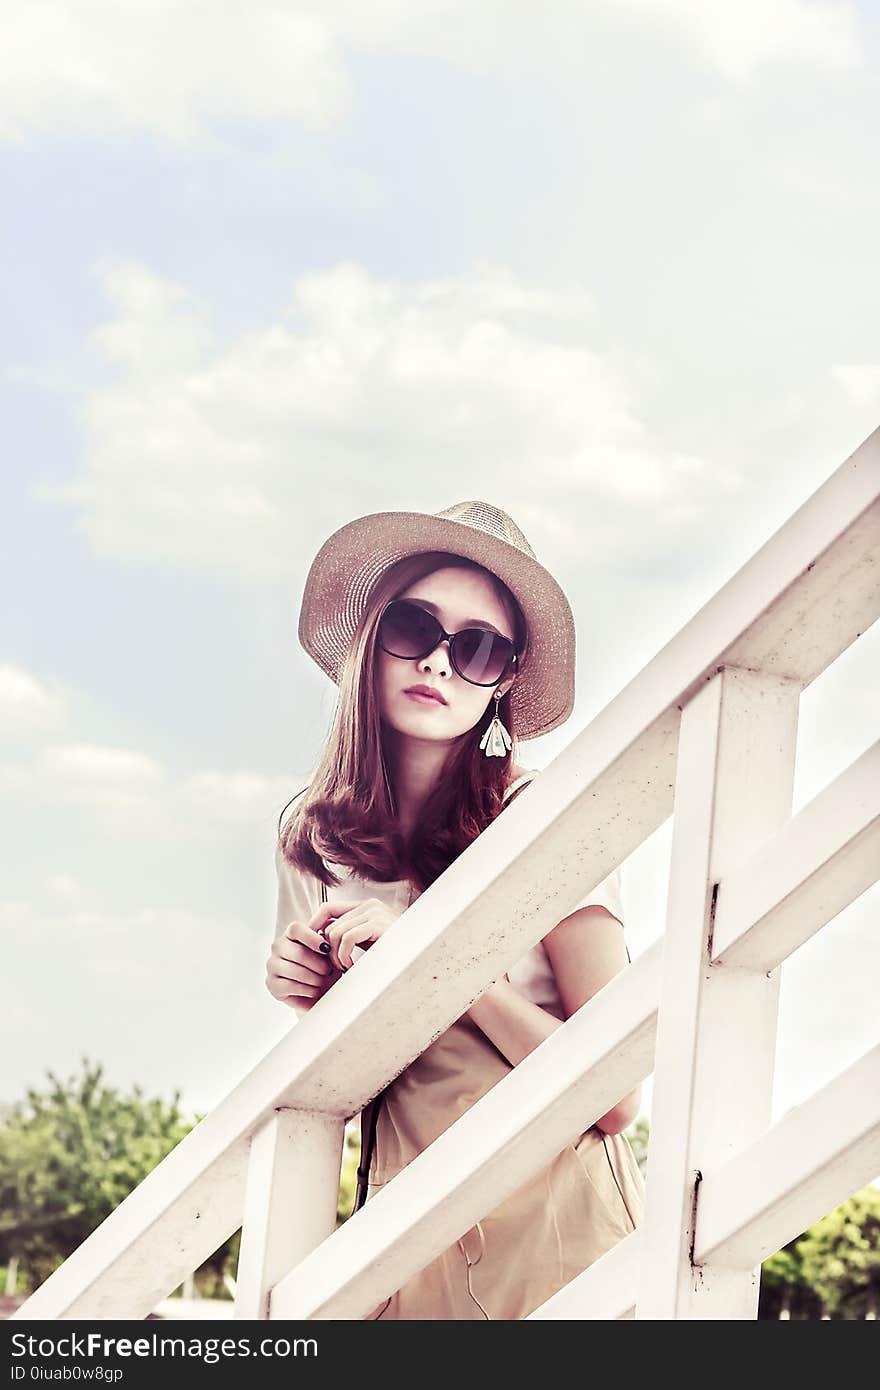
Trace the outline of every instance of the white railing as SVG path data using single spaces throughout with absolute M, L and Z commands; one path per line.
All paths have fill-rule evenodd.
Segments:
M 781 962 L 880 877 L 880 744 L 875 744 L 805 808 L 791 816 L 799 694 L 874 622 L 880 611 L 880 435 L 878 429 L 565 749 L 518 800 L 472 844 L 332 990 L 151 1173 L 14 1315 L 22 1319 L 142 1318 L 242 1226 L 235 1313 L 238 1318 L 361 1319 L 654 1071 L 650 1157 L 643 1223 L 530 1316 L 538 1318 L 755 1318 L 761 1261 L 880 1172 L 880 1045 L 773 1126 L 770 1112 Z M 603 988 L 343 1225 L 334 1231 L 345 1123 L 674 812 L 666 935 Z

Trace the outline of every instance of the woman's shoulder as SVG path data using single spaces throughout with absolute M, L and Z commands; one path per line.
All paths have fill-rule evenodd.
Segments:
M 314 875 L 300 868 L 289 860 L 284 853 L 280 842 L 276 842 L 274 854 L 275 869 L 277 878 L 279 913 L 287 913 L 291 919 L 313 915 L 322 901 L 321 882 Z

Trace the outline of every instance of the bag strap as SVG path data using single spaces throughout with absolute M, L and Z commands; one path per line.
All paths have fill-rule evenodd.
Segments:
M 380 1106 L 386 1087 L 375 1096 L 362 1109 L 360 1120 L 361 1134 L 361 1153 L 356 1172 L 356 1192 L 352 1214 L 361 1208 L 366 1200 L 367 1186 L 373 1153 L 375 1148 L 376 1130 Z M 322 903 L 328 901 L 327 886 L 321 879 L 320 883 Z

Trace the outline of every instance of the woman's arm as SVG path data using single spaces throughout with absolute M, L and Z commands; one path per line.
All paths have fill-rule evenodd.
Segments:
M 578 909 L 553 928 L 543 942 L 555 976 L 566 1019 L 575 1012 L 627 964 L 622 925 L 606 908 L 593 904 Z M 516 1065 L 562 1025 L 562 1021 L 523 995 L 504 977 L 488 989 L 466 1012 L 512 1065 Z M 621 1131 L 630 1125 L 639 1113 L 642 1091 L 640 1085 L 594 1123 L 609 1134 Z
M 467 1015 L 476 1023 L 514 1067 L 536 1047 L 561 1026 L 561 1021 L 540 1006 L 528 999 L 505 977 L 491 986 L 467 1011 Z

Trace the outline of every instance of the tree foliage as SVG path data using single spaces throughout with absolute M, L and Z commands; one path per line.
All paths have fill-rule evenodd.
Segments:
M 868 1185 L 814 1225 L 798 1242 L 804 1280 L 814 1291 L 831 1317 L 876 1318 L 880 1309 L 880 1188 Z
M 778 1318 L 782 1315 L 798 1319 L 817 1319 L 822 1317 L 823 1305 L 804 1273 L 800 1247 L 803 1236 L 799 1236 L 766 1259 L 762 1264 L 758 1318 Z
M 203 1117 L 186 1118 L 179 1108 L 180 1090 L 175 1091 L 171 1102 L 147 1098 L 138 1084 L 127 1097 L 102 1082 L 103 1066 L 82 1058 L 82 1074 L 63 1081 L 49 1070 L 47 1087 L 27 1090 L 25 1100 L 13 1106 L 0 1123 L 0 1267 L 17 1255 L 19 1262 L 19 1289 L 34 1290 L 78 1247 Z M 239 1230 L 196 1270 L 196 1288 L 202 1296 L 230 1297 L 223 1276 L 236 1274 L 241 1239 Z M 357 1132 L 348 1128 L 340 1180 L 338 1225 L 349 1216 L 354 1200 L 355 1171 L 359 1155 Z
M 83 1074 L 64 1083 L 49 1070 L 50 1085 L 45 1090 L 27 1089 L 25 1100 L 12 1107 L 0 1129 L 0 1262 L 17 1254 L 23 1274 L 35 1288 L 98 1226 L 192 1128 L 179 1109 L 179 1090 L 169 1105 L 158 1099 L 147 1100 L 137 1084 L 127 1098 L 102 1082 L 103 1068 L 83 1058 Z

